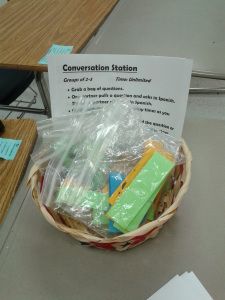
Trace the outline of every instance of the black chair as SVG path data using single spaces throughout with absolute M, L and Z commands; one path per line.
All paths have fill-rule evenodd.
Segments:
M 35 78 L 34 72 L 30 71 L 19 70 L 5 69 L 0 69 L 0 110 L 4 110 L 21 112 L 24 114 L 25 112 L 32 113 L 43 114 L 47 114 L 49 107 L 47 107 L 43 100 L 44 108 L 42 109 L 31 108 L 32 104 L 35 104 L 36 102 L 37 93 L 30 87 L 34 94 L 33 99 L 29 102 L 23 101 L 19 101 L 15 106 L 9 105 L 13 102 L 27 89 Z M 28 105 L 25 107 L 17 106 L 22 102 Z

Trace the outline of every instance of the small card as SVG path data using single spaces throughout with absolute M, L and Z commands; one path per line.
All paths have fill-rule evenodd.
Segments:
M 2 158 L 6 160 L 12 160 L 14 159 L 22 141 L 21 140 L 9 139 L 4 138 L 0 138 L 0 158 Z
M 48 64 L 48 56 L 51 55 L 55 55 L 70 54 L 72 52 L 73 48 L 73 46 L 69 46 L 53 44 L 48 50 L 46 54 L 39 60 L 39 64 Z

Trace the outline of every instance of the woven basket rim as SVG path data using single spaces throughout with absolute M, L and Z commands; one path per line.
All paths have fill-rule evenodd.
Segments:
M 28 178 L 27 184 L 30 189 L 32 193 L 32 197 L 34 201 L 37 205 L 44 217 L 51 225 L 55 227 L 59 230 L 63 232 L 67 233 L 71 235 L 75 238 L 81 241 L 103 243 L 113 243 L 124 242 L 134 237 L 141 235 L 146 234 L 150 231 L 160 227 L 170 219 L 174 214 L 182 199 L 182 198 L 187 191 L 190 183 L 191 174 L 191 170 L 192 154 L 183 138 L 182 141 L 182 148 L 184 152 L 186 159 L 186 175 L 185 180 L 176 197 L 172 205 L 167 209 L 164 212 L 159 218 L 151 222 L 145 224 L 140 227 L 134 231 L 124 234 L 110 238 L 104 238 L 98 237 L 94 235 L 87 231 L 82 231 L 78 229 L 69 227 L 63 224 L 56 221 L 52 216 L 45 206 L 42 204 L 40 192 L 38 187 L 38 183 L 40 178 L 40 170 L 41 166 L 34 164 L 30 171 Z

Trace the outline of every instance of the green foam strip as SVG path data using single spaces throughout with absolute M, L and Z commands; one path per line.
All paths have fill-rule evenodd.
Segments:
M 129 187 L 124 191 L 120 197 L 110 209 L 107 214 L 109 218 L 113 220 L 117 228 L 126 232 L 132 230 L 137 229 L 141 222 L 144 216 L 147 212 L 150 207 L 162 184 L 165 179 L 174 166 L 174 163 L 167 159 L 163 156 L 156 152 L 152 157 L 146 164 L 131 183 Z
M 134 230 L 138 228 L 146 213 L 149 209 L 150 205 L 152 207 L 153 202 L 159 191 L 161 187 L 161 184 L 158 189 L 153 193 L 151 198 L 149 198 L 149 199 L 145 204 L 140 210 L 135 217 L 129 224 L 125 229 L 124 227 L 122 232 L 129 232 Z M 154 209 L 153 211 L 153 220 L 154 218 Z M 117 229 L 118 224 L 116 224 L 115 226 Z
M 113 226 L 121 232 L 123 233 L 127 233 L 128 231 L 124 228 L 120 227 L 120 225 L 116 223 L 113 223 Z
M 134 219 L 130 222 L 126 229 L 128 230 L 128 232 L 132 231 L 138 228 L 141 222 L 152 204 L 153 204 L 154 200 L 158 193 L 161 187 L 161 184 L 156 191 L 155 191 L 142 208 L 138 213 Z

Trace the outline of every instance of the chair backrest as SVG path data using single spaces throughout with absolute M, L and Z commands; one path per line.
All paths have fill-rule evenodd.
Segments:
M 26 89 L 30 85 L 34 78 L 34 73 L 30 71 L 17 70 L 5 69 L 0 69 L 0 104 L 7 105 L 8 105 L 14 101 L 23 93 Z

